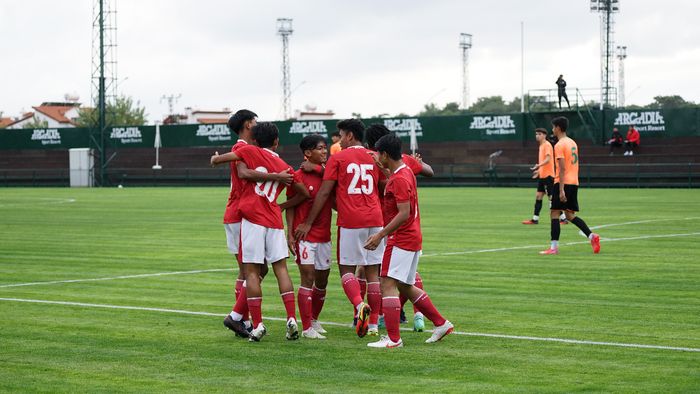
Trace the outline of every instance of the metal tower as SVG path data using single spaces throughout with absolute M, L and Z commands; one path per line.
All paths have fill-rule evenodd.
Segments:
M 625 80 L 624 61 L 627 56 L 627 46 L 617 46 L 617 56 L 619 65 L 618 70 L 618 103 L 620 107 L 624 107 L 625 103 Z
M 282 108 L 283 116 L 285 120 L 290 118 L 291 110 L 291 87 L 289 56 L 289 36 L 293 33 L 292 24 L 292 19 L 286 18 L 277 18 L 277 34 L 281 36 L 282 40 L 282 89 L 283 93 L 282 104 Z
M 614 59 L 615 54 L 614 37 L 614 14 L 619 13 L 619 0 L 590 0 L 590 10 L 600 14 L 600 34 L 601 56 L 601 98 L 600 107 L 602 110 L 605 106 L 612 107 L 616 106 L 616 93 L 614 85 Z
M 98 117 L 92 123 L 98 127 L 92 129 L 90 137 L 92 147 L 96 149 L 99 157 L 99 167 L 97 175 L 99 184 L 105 186 L 107 182 L 105 172 L 108 161 L 106 157 L 106 150 L 107 146 L 106 131 L 108 125 L 107 114 L 107 103 L 114 102 L 117 96 L 116 52 L 117 44 L 116 38 L 117 34 L 115 0 L 93 0 L 93 14 L 92 23 L 93 27 L 92 44 L 92 79 L 91 90 L 92 102 L 96 110 L 92 112 Z
M 466 110 L 469 106 L 469 77 L 468 70 L 469 60 L 468 53 L 469 55 L 469 50 L 472 46 L 472 35 L 465 33 L 461 33 L 459 46 L 462 50 L 462 109 Z
M 180 94 L 174 95 L 176 94 L 165 95 L 165 94 L 161 96 L 160 102 L 167 101 L 169 110 L 168 115 L 170 116 L 175 114 L 174 110 L 174 106 L 176 102 L 180 99 L 182 95 Z

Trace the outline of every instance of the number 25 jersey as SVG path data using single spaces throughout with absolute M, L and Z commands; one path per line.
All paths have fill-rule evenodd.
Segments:
M 382 213 L 378 193 L 379 170 L 374 163 L 374 159 L 370 155 L 371 151 L 361 146 L 351 146 L 331 156 L 326 165 L 323 179 L 336 181 L 336 205 L 338 213 L 337 225 L 346 228 L 358 228 L 379 227 L 383 225 Z

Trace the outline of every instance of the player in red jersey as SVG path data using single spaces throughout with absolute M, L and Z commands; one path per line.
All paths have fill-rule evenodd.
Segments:
M 305 159 L 304 163 L 318 168 L 318 170 L 306 171 L 300 168 L 294 175 L 299 177 L 308 190 L 312 199 L 306 199 L 300 204 L 286 209 L 286 216 L 288 229 L 288 241 L 290 250 L 294 251 L 299 269 L 301 282 L 298 291 L 297 300 L 303 328 L 302 337 L 314 339 L 325 339 L 325 331 L 318 321 L 318 317 L 323 307 L 330 270 L 331 250 L 332 197 L 327 200 L 321 212 L 314 222 L 305 240 L 295 241 L 293 235 L 294 229 L 305 221 L 323 181 L 323 165 L 326 161 L 328 153 L 326 140 L 316 133 L 303 137 L 300 143 L 300 147 Z M 287 188 L 288 201 L 292 201 L 297 194 L 294 189 Z
M 241 181 L 238 176 L 236 162 L 230 162 L 230 191 L 223 220 L 226 236 L 228 249 L 236 258 L 239 270 L 235 286 L 235 296 L 237 300 L 245 281 L 245 272 L 239 255 L 240 229 L 241 218 L 239 208 Z M 244 109 L 238 111 L 229 118 L 228 126 L 231 131 L 238 135 L 238 139 L 231 149 L 233 153 L 243 146 L 254 144 L 252 130 L 257 122 L 257 115 L 252 111 Z M 248 332 L 252 329 L 246 307 L 243 315 L 235 310 L 235 301 L 231 313 L 224 318 L 224 326 L 233 331 L 239 336 L 248 338 Z M 265 174 L 254 171 L 248 171 L 248 175 L 253 176 L 252 180 L 264 181 Z M 264 266 L 261 275 L 265 276 L 267 272 L 267 266 Z
M 402 159 L 415 176 L 421 175 L 425 177 L 432 177 L 434 173 L 431 166 L 423 162 L 421 157 L 418 153 L 413 156 L 402 153 Z M 371 124 L 366 131 L 366 141 L 368 149 L 375 150 L 374 146 L 380 138 L 391 133 L 389 129 L 383 124 Z M 423 314 L 414 307 L 413 329 L 418 332 L 422 332 L 425 326 Z M 403 307 L 407 300 L 406 297 L 400 296 L 401 306 L 401 323 L 406 322 Z M 423 290 L 423 282 L 420 274 L 416 271 L 416 279 L 415 286 Z M 382 168 L 382 175 L 379 179 L 384 179 L 388 177 L 388 170 Z M 386 226 L 389 221 L 386 212 L 383 210 L 384 225 Z M 383 326 L 383 316 L 379 317 L 379 326 Z M 383 194 L 380 194 L 380 201 L 384 209 Z M 364 279 L 363 273 L 358 273 L 358 280 Z M 376 285 L 376 291 L 379 292 L 379 282 Z
M 211 164 L 215 165 L 232 161 L 242 161 L 238 164 L 239 176 L 246 178 L 241 171 L 246 167 L 272 175 L 268 181 L 260 182 L 245 180 L 242 184 L 239 207 L 241 214 L 240 252 L 246 275 L 246 286 L 242 289 L 240 299 L 245 295 L 254 326 L 249 336 L 250 341 L 259 341 L 267 332 L 262 320 L 262 292 L 260 284 L 261 266 L 271 261 L 287 314 L 287 339 L 294 340 L 298 338 L 298 330 L 295 311 L 294 289 L 286 267 L 286 259 L 288 255 L 281 210 L 276 201 L 286 184 L 279 182 L 284 180 L 280 173 L 294 171 L 274 151 L 277 147 L 279 140 L 278 128 L 272 123 L 263 122 L 253 127 L 253 135 L 258 146 L 249 145 L 223 155 L 214 154 L 211 158 Z M 294 186 L 300 193 L 309 197 L 307 189 L 295 178 Z
M 306 240 L 312 225 L 322 210 L 335 186 L 336 196 L 338 235 L 337 249 L 339 269 L 343 288 L 347 297 L 358 312 L 356 328 L 357 336 L 364 337 L 369 329 L 370 314 L 378 315 L 381 301 L 381 295 L 369 297 L 367 305 L 363 300 L 360 293 L 360 286 L 355 274 L 356 266 L 365 266 L 368 282 L 377 282 L 383 251 L 383 243 L 371 252 L 363 248 L 364 241 L 370 236 L 379 232 L 383 224 L 378 192 L 379 169 L 370 155 L 371 151 L 362 146 L 365 128 L 362 122 L 356 119 L 348 119 L 338 122 L 337 126 L 341 137 L 340 142 L 342 150 L 331 156 L 327 163 L 321 187 L 306 220 L 295 229 L 295 239 Z
M 387 236 L 381 269 L 381 283 L 382 305 L 388 335 L 375 342 L 369 343 L 368 347 L 383 348 L 394 348 L 403 346 L 400 334 L 400 307 L 399 294 L 405 295 L 435 326 L 433 333 L 426 343 L 437 342 L 453 331 L 453 325 L 439 313 L 425 292 L 414 285 L 418 262 L 422 247 L 422 240 L 416 180 L 414 174 L 403 162 L 401 151 L 401 141 L 398 136 L 391 134 L 380 138 L 375 145 L 378 153 L 377 158 L 384 168 L 390 169 L 391 174 L 385 188 L 384 209 L 389 218 L 389 223 L 379 232 L 370 236 L 363 247 L 369 250 L 375 250 Z

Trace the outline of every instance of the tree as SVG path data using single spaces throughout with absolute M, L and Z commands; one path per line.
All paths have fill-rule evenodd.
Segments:
M 487 97 L 482 97 L 478 98 L 476 103 L 475 103 L 469 108 L 469 112 L 476 113 L 504 113 L 509 112 L 507 105 L 501 96 L 491 96 Z
M 34 118 L 23 126 L 23 128 L 32 129 L 48 128 L 48 121 L 44 120 L 42 121 L 34 117 Z
M 673 95 L 671 96 L 655 96 L 653 103 L 647 105 L 645 108 L 653 108 L 651 109 L 660 108 L 664 109 L 681 108 L 689 108 L 698 106 L 695 103 L 687 101 L 678 95 Z
M 459 108 L 459 104 L 455 102 L 449 102 L 441 109 L 434 103 L 429 103 L 424 105 L 424 110 L 419 113 L 418 116 L 449 116 L 460 115 L 465 112 Z
M 112 103 L 108 103 L 105 110 L 106 114 L 106 125 L 134 125 L 132 126 L 144 125 L 146 122 L 145 108 L 140 106 L 140 102 L 134 103 L 131 97 L 120 96 Z M 79 116 L 76 121 L 77 127 L 94 127 L 98 126 L 98 118 L 99 114 L 98 109 L 86 107 L 79 109 Z

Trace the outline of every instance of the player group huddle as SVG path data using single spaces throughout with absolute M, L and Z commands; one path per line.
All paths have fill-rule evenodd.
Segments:
M 327 158 L 326 138 L 315 134 L 305 136 L 299 144 L 304 161 L 296 172 L 275 153 L 279 140 L 279 132 L 273 123 L 257 122 L 257 114 L 241 109 L 229 118 L 228 127 L 240 137 L 229 153 L 212 155 L 211 166 L 229 162 L 231 169 L 231 188 L 224 218 L 228 247 L 239 262 L 239 275 L 236 284 L 236 303 L 223 322 L 226 327 L 253 342 L 260 341 L 267 332 L 262 319 L 262 296 L 261 282 L 268 272 L 268 264 L 272 267 L 287 314 L 286 338 L 293 341 L 299 338 L 294 288 L 285 263 L 292 250 L 302 279 L 296 296 L 302 324 L 301 336 L 310 339 L 325 339 L 325 331 L 318 320 L 324 304 L 331 260 L 331 225 L 332 209 L 337 209 L 337 258 L 343 289 L 355 312 L 355 330 L 358 336 L 377 336 L 379 341 L 367 343 L 370 348 L 394 348 L 403 346 L 399 328 L 403 303 L 410 299 L 414 307 L 414 330 L 423 331 L 423 316 L 435 325 L 427 344 L 437 342 L 453 331 L 453 325 L 440 314 L 424 291 L 417 267 L 422 245 L 416 174 L 432 176 L 432 169 L 418 157 L 401 154 L 401 140 L 380 123 L 366 128 L 360 120 L 350 119 L 338 122 L 341 151 Z M 287 200 L 278 206 L 277 199 L 286 187 Z M 388 335 L 379 337 L 381 323 L 385 326 Z M 286 215 L 287 231 L 285 235 L 282 210 Z

